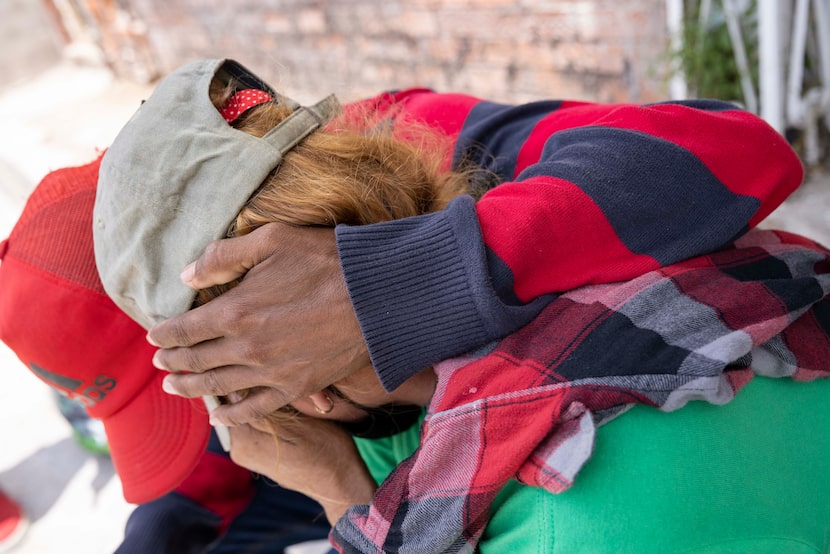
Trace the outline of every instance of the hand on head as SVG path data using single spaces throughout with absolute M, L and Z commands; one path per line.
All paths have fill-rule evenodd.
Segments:
M 96 257 L 107 292 L 124 311 L 151 331 L 147 339 L 160 348 L 154 359 L 157 366 L 173 373 L 165 378 L 165 390 L 185 397 L 216 396 L 254 388 L 241 402 L 214 409 L 213 421 L 233 426 L 260 419 L 292 401 L 321 390 L 371 362 L 342 274 L 333 227 L 384 222 L 440 210 L 467 188 L 469 175 L 445 170 L 446 150 L 425 148 L 443 143 L 437 140 L 401 140 L 389 126 L 376 127 L 368 117 L 332 119 L 340 108 L 333 96 L 302 110 L 295 102 L 266 89 L 269 100 L 247 108 L 243 116 L 223 117 L 229 100 L 248 94 L 249 83 L 265 84 L 240 65 L 228 60 L 208 60 L 187 65 L 166 77 L 121 132 L 102 162 L 95 207 Z M 201 257 L 183 271 L 192 289 L 183 288 L 176 274 L 201 252 Z M 203 288 L 231 282 L 234 287 L 222 294 Z M 194 309 L 194 288 L 201 289 L 197 302 L 207 302 Z M 160 153 L 156 158 L 143 155 L 149 151 Z M 210 241 L 231 234 L 233 239 Z
M 164 380 L 167 391 L 186 397 L 213 396 L 256 387 L 244 400 L 217 408 L 212 414 L 214 420 L 227 425 L 238 425 L 259 419 L 292 401 L 323 389 L 369 363 L 369 355 L 350 301 L 338 259 L 333 228 L 300 228 L 272 222 L 244 236 L 214 242 L 193 265 L 189 285 L 196 289 L 221 284 L 245 275 L 237 286 L 204 305 L 163 322 L 150 330 L 148 340 L 160 348 L 155 357 L 155 365 L 173 372 Z

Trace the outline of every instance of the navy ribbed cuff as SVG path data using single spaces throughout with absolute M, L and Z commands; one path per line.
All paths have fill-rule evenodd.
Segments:
M 338 250 L 347 285 L 373 364 L 385 388 L 391 391 L 418 371 L 441 360 L 467 351 L 486 342 L 491 338 L 482 317 L 480 289 L 487 286 L 486 261 L 472 198 L 462 197 L 454 201 L 443 211 L 400 220 L 364 226 L 338 226 L 336 230 Z

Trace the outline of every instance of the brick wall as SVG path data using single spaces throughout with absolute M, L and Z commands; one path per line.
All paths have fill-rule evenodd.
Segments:
M 189 60 L 200 57 L 233 57 L 261 74 L 285 92 L 306 100 L 334 90 L 345 100 L 387 89 L 416 86 L 469 92 L 502 101 L 520 101 L 542 97 L 577 98 L 605 101 L 649 101 L 666 98 L 664 73 L 666 43 L 664 0 L 411 0 L 236 0 L 85 0 L 91 11 L 98 12 L 99 34 L 112 64 L 121 72 L 140 74 L 164 73 Z M 139 71 L 125 67 L 125 54 L 131 65 L 145 64 Z
M 27 0 L 1 0 L 0 5 L 0 67 L 4 79 L 0 83 L 0 89 L 33 76 L 56 63 L 60 58 L 60 47 L 65 37 L 53 33 L 49 14 L 38 5 Z

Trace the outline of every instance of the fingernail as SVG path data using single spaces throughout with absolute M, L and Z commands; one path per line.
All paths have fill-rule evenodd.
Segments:
M 181 281 L 186 284 L 190 284 L 194 276 L 195 272 L 195 262 L 192 263 L 185 267 L 185 269 L 181 272 L 180 277 Z
M 170 384 L 167 378 L 165 378 L 162 382 L 162 387 L 163 391 L 169 394 L 177 395 L 177 393 L 173 386 Z
M 152 362 L 152 363 L 156 368 L 164 370 L 168 370 L 168 368 L 161 362 L 160 357 L 159 351 L 158 351 L 153 355 Z
M 152 338 L 149 333 L 148 333 L 145 338 L 149 344 L 156 347 L 160 347 L 161 345 L 156 343 Z
M 209 415 L 209 422 L 211 426 L 217 426 L 224 425 L 222 421 L 212 413 L 210 414 Z

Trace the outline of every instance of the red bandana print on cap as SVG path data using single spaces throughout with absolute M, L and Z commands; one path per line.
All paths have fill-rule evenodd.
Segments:
M 221 110 L 221 115 L 229 124 L 232 123 L 246 111 L 251 108 L 263 103 L 272 101 L 273 99 L 271 95 L 264 91 L 256 89 L 246 89 L 236 93 L 229 99 Z

